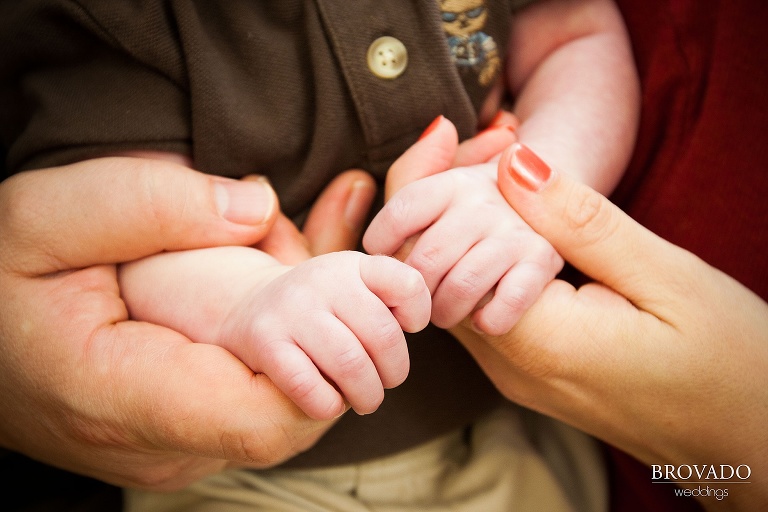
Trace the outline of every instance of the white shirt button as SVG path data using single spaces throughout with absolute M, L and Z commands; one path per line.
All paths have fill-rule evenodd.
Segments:
M 367 61 L 370 71 L 379 78 L 388 79 L 393 79 L 399 76 L 405 71 L 408 61 L 407 51 L 405 45 L 399 40 L 390 36 L 384 36 L 373 41 L 368 50 L 367 55 Z

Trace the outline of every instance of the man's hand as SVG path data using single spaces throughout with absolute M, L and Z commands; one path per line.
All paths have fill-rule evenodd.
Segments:
M 116 281 L 116 264 L 168 250 L 180 250 L 222 245 L 252 245 L 265 236 L 278 212 L 274 192 L 262 181 L 248 183 L 207 176 L 173 163 L 134 158 L 105 158 L 58 168 L 19 174 L 0 184 L 0 398 L 4 411 L 0 432 L 0 444 L 44 462 L 119 485 L 161 489 L 176 489 L 234 463 L 270 466 L 310 446 L 332 423 L 310 420 L 263 375 L 256 375 L 223 348 L 193 343 L 176 332 L 149 324 L 129 321 Z

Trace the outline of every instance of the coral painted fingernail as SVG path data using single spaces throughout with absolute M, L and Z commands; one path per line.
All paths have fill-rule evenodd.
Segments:
M 535 192 L 540 191 L 550 178 L 552 171 L 550 167 L 528 147 L 520 143 L 514 143 L 509 150 L 509 159 L 507 169 L 509 174 L 517 184 L 528 190 Z
M 512 133 L 516 133 L 516 126 L 509 124 L 501 124 L 497 125 L 490 125 L 479 133 L 486 133 L 491 132 L 497 130 L 506 130 Z
M 501 109 L 491 121 L 488 126 L 489 128 L 497 126 L 504 124 L 503 121 L 505 117 L 505 112 Z
M 520 126 L 520 122 L 518 118 L 513 113 L 509 111 L 501 110 L 496 115 L 491 121 L 488 125 L 488 128 L 501 126 L 506 125 L 510 126 L 512 130 L 516 130 Z
M 428 136 L 431 132 L 433 132 L 444 118 L 444 116 L 440 115 L 431 122 L 431 123 L 420 136 L 418 140 L 421 140 Z

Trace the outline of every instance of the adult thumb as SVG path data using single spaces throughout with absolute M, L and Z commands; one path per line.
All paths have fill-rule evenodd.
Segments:
M 385 184 L 385 202 L 403 187 L 415 181 L 447 170 L 453 167 L 459 144 L 457 130 L 451 121 L 441 115 L 436 118 L 425 130 L 417 141 L 394 162 L 388 171 Z
M 626 297 L 637 306 L 646 309 L 655 301 L 659 289 L 669 286 L 681 269 L 671 268 L 690 259 L 679 253 L 691 254 L 659 237 L 637 223 L 602 195 L 585 185 L 572 179 L 564 173 L 552 169 L 525 145 L 516 142 L 503 153 L 498 165 L 498 182 L 500 190 L 509 203 L 534 230 L 547 239 L 563 258 L 585 274 Z
M 221 245 L 251 245 L 265 235 L 274 221 L 277 211 L 277 197 L 265 180 L 244 182 L 206 175 L 173 162 L 124 157 L 112 157 L 92 160 L 56 168 L 26 172 L 13 176 L 0 185 L 0 251 L 12 262 L 14 254 L 24 254 L 23 269 L 25 274 L 39 275 L 63 270 L 128 261 L 167 250 L 179 250 Z

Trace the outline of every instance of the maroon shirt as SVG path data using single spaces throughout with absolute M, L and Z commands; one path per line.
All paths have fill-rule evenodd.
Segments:
M 630 30 L 642 82 L 643 98 L 641 127 L 634 159 L 612 199 L 638 221 L 667 240 L 688 249 L 713 266 L 729 274 L 763 298 L 768 300 L 768 51 L 768 3 L 758 0 L 673 0 L 665 2 L 618 0 Z M 609 448 L 614 511 L 699 510 L 695 501 L 675 498 L 667 486 L 651 485 L 651 471 L 623 454 Z M 712 305 L 716 308 L 738 305 Z

